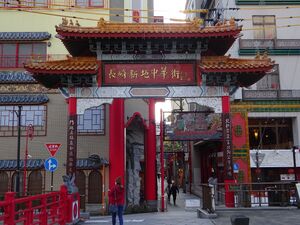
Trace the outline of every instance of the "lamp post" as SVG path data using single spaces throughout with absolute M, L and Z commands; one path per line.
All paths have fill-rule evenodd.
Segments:
M 296 156 L 295 153 L 297 148 L 298 150 L 298 147 L 297 146 L 293 146 L 292 153 L 293 151 L 293 167 L 294 171 L 295 181 L 297 181 L 297 177 L 296 168 L 297 167 L 296 164 Z
M 256 153 L 256 172 L 258 183 L 262 182 L 261 181 L 260 173 L 259 162 L 259 151 L 257 148 Z M 261 206 L 261 193 L 259 189 L 259 206 Z M 259 187 L 260 189 L 260 184 Z
M 163 138 L 163 134 L 164 126 L 163 128 L 164 123 L 163 112 L 161 108 L 160 113 L 160 148 L 161 156 L 160 154 L 161 170 L 161 211 L 164 212 L 165 205 L 164 204 L 164 171 L 164 153 Z
M 21 135 L 21 116 L 22 106 L 19 105 L 18 107 L 18 111 L 16 112 L 15 112 L 18 118 L 18 133 L 17 150 L 17 162 L 16 185 L 16 190 L 17 196 L 19 196 L 20 188 L 20 151 Z
M 28 151 L 28 141 L 29 141 L 28 139 L 32 140 L 34 131 L 34 128 L 32 124 L 30 124 L 27 126 L 26 133 L 26 141 L 25 152 L 24 163 L 24 167 L 23 184 L 23 191 L 24 195 L 27 195 L 26 185 L 27 175 L 27 167 Z

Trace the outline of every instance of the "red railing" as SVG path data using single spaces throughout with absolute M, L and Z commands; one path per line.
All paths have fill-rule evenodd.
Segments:
M 4 201 L 0 201 L 0 225 L 2 221 L 6 225 L 24 224 L 25 225 L 52 225 L 56 224 L 63 225 L 72 223 L 78 221 L 79 217 L 79 203 L 80 201 L 78 193 L 68 194 L 66 186 L 61 186 L 60 191 L 43 194 L 21 198 L 15 198 L 15 192 L 6 192 Z

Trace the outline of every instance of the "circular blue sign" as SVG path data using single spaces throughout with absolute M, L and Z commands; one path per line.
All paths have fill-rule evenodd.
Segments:
M 57 162 L 56 158 L 51 157 L 47 159 L 44 164 L 46 170 L 50 171 L 51 172 L 55 171 L 57 169 L 58 165 L 58 160 Z

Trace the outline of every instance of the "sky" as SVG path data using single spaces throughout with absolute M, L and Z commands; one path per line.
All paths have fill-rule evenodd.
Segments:
M 169 18 L 179 19 L 183 19 L 185 18 L 185 14 L 179 12 L 180 10 L 184 10 L 186 0 L 154 0 L 154 15 L 157 16 L 164 16 L 165 20 L 165 22 L 171 22 L 173 21 L 169 21 Z M 161 102 L 157 103 L 156 104 L 155 115 L 155 119 L 157 123 L 160 121 L 160 109 L 162 108 L 164 112 L 171 111 L 171 105 L 170 100 L 166 100 L 165 104 Z
M 186 0 L 154 0 L 154 15 L 157 16 L 162 16 L 166 17 L 165 22 L 171 22 L 167 20 L 169 19 L 167 18 L 185 19 L 185 14 L 179 12 L 180 10 L 184 10 L 185 6 Z

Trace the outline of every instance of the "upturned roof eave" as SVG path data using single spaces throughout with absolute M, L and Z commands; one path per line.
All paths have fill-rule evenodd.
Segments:
M 203 38 L 228 37 L 232 37 L 236 40 L 236 36 L 240 33 L 241 30 L 236 30 L 232 31 L 217 32 L 197 33 L 179 33 L 181 32 L 175 33 L 177 32 L 171 33 L 91 33 L 65 32 L 57 31 L 59 35 L 58 37 L 64 42 L 74 38 L 92 38 L 96 39 L 115 38 L 136 38 L 134 39 L 140 38 L 144 39 L 155 38 Z

